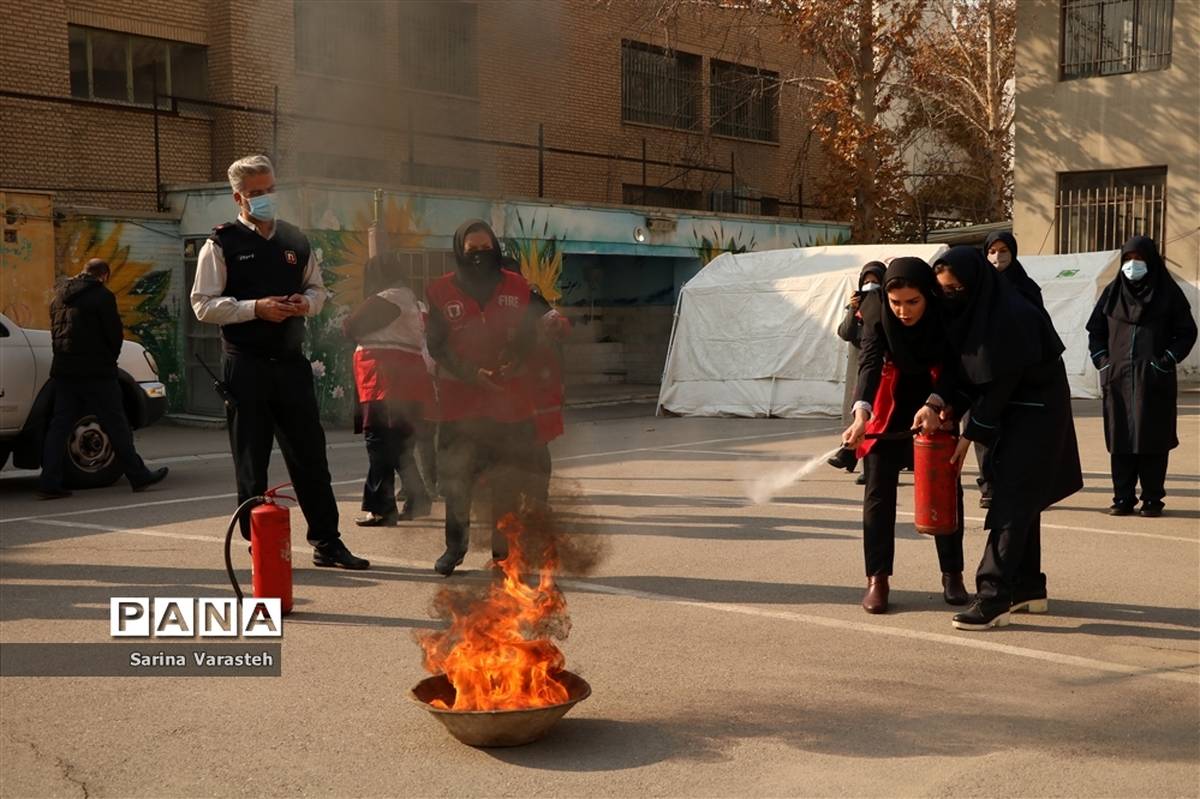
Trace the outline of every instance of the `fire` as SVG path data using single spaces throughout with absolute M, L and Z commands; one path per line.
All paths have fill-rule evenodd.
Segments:
M 463 603 L 461 595 L 448 588 L 440 593 L 435 604 L 450 616 L 450 628 L 420 636 L 420 643 L 425 652 L 424 667 L 433 674 L 444 673 L 457 692 L 452 710 L 472 711 L 535 708 L 567 702 L 570 692 L 555 676 L 565 668 L 565 657 L 549 637 L 565 638 L 569 628 L 565 598 L 554 581 L 558 563 L 552 542 L 541 554 L 536 588 L 522 580 L 522 574 L 529 572 L 527 555 L 522 548 L 524 527 L 511 513 L 500 522 L 500 529 L 509 542 L 509 556 L 497 564 L 502 571 L 484 595 Z M 446 704 L 436 699 L 432 706 L 447 709 Z

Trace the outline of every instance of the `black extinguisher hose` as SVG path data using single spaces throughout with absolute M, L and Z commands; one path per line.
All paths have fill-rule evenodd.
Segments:
M 242 513 L 250 506 L 264 501 L 264 496 L 256 496 L 248 499 L 237 508 L 231 517 L 227 531 L 225 541 L 224 556 L 227 573 L 236 596 L 239 601 L 243 599 L 243 594 L 241 590 L 234 571 L 231 558 L 231 543 L 234 530 L 237 526 Z

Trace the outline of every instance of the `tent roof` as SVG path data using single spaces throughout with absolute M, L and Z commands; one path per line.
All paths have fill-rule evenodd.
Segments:
M 714 259 L 684 286 L 684 291 L 764 282 L 773 283 L 777 281 L 810 276 L 826 272 L 833 273 L 860 269 L 863 264 L 873 260 L 883 261 L 892 257 L 913 256 L 931 260 L 947 248 L 942 244 L 880 244 L 876 245 L 839 245 L 755 252 L 739 254 L 725 253 Z

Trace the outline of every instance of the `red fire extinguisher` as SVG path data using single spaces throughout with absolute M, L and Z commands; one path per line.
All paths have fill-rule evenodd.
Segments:
M 230 554 L 230 545 L 233 531 L 243 510 L 249 505 L 259 503 L 250 512 L 252 576 L 253 596 L 257 598 L 280 598 L 282 614 L 289 614 L 293 608 L 293 588 L 291 559 L 290 512 L 277 501 L 284 499 L 295 501 L 294 497 L 278 494 L 279 490 L 290 484 L 284 484 L 267 490 L 262 495 L 246 501 L 235 512 L 227 532 L 225 555 L 227 571 L 238 599 L 242 599 L 243 595 L 233 570 Z
M 958 527 L 958 471 L 951 461 L 956 445 L 956 437 L 944 432 L 936 432 L 930 435 L 918 434 L 914 441 L 914 504 L 915 528 L 922 533 L 936 535 L 954 533 Z

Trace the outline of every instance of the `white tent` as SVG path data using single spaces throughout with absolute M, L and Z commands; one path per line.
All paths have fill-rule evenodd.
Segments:
M 944 245 L 849 245 L 720 255 L 681 289 L 659 400 L 660 407 L 678 415 L 791 416 L 840 415 L 846 373 L 846 344 L 835 335 L 850 291 L 854 289 L 862 263 L 902 256 L 917 256 L 931 262 L 945 249 Z M 1064 355 L 1073 396 L 1082 398 L 1098 397 L 1098 380 L 1088 357 L 1085 324 L 1101 291 L 1117 272 L 1117 251 L 1046 256 L 1021 256 L 1021 261 L 1033 279 L 1041 285 L 1046 306 L 1067 349 Z M 1185 375 L 1196 373 L 1200 355 L 1194 351 L 1182 366 Z M 1197 287 L 1183 282 L 1182 287 L 1197 312 Z

